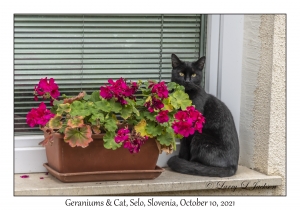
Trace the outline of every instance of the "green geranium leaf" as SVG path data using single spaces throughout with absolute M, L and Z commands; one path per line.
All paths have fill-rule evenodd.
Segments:
M 131 125 L 137 125 L 138 123 L 139 122 L 135 119 L 129 119 L 131 118 L 127 119 L 128 124 Z
M 86 125 L 85 125 L 80 128 L 73 128 L 67 127 L 65 130 L 65 134 L 64 141 L 70 145 L 72 147 L 79 146 L 84 148 L 88 146 L 89 143 L 93 141 L 92 137 L 91 139 L 92 132 L 90 126 Z
M 143 112 L 143 116 L 148 119 L 152 121 L 156 121 L 155 116 L 156 115 L 158 114 L 155 112 L 152 113 L 147 110 L 148 111 Z
M 167 99 L 163 99 L 163 101 L 162 101 L 164 105 L 163 110 L 168 110 L 170 112 L 175 108 L 172 106 L 170 98 L 165 98 Z
M 138 106 L 144 106 L 145 102 L 145 100 L 141 99 L 137 99 L 136 104 Z
M 145 95 L 150 95 L 151 94 L 151 90 L 149 89 L 144 89 L 143 91 L 142 89 L 142 94 Z
M 140 114 L 139 110 L 137 110 L 133 105 L 132 110 L 137 116 L 140 116 Z
M 90 122 L 94 125 L 98 125 L 98 123 L 104 122 L 104 117 L 103 113 L 95 113 L 97 114 L 92 114 L 91 118 L 89 119 L 89 123 Z
M 105 112 L 109 112 L 111 111 L 111 107 L 109 102 L 106 100 L 101 100 L 103 101 L 99 101 L 95 102 L 95 104 L 97 108 L 97 109 L 101 110 Z
M 87 102 L 86 104 L 85 102 L 85 107 L 89 110 L 91 114 L 96 114 L 100 111 L 96 108 L 98 107 L 94 104 L 96 103 L 91 102 Z
M 135 106 L 135 101 L 131 99 L 127 98 L 124 99 L 126 100 L 128 104 L 126 105 Z
M 185 136 L 183 136 L 179 134 L 175 134 L 175 136 L 177 139 L 181 139 Z
M 83 99 L 87 101 L 91 99 L 91 95 L 85 94 L 83 98 Z
M 61 121 L 62 117 L 58 115 L 57 114 L 54 118 L 50 119 L 49 124 L 49 128 L 54 129 L 60 129 L 62 127 L 62 123 Z
M 91 114 L 90 110 L 87 108 L 86 103 L 87 102 L 81 101 L 74 101 L 71 105 L 71 110 L 70 115 L 73 116 L 84 116 L 82 117 L 89 116 Z
M 116 143 L 114 139 L 116 134 L 115 132 L 108 132 L 104 135 L 103 139 L 104 143 L 104 147 L 107 149 L 109 149 L 116 150 L 116 149 L 121 147 L 122 143 Z
M 60 116 L 65 112 L 65 113 L 69 113 L 71 111 L 71 107 L 69 103 L 65 103 L 67 104 L 62 104 L 58 105 L 57 111 L 57 115 Z
M 63 100 L 54 100 L 53 103 L 54 106 L 59 106 L 57 105 L 63 104 Z
M 120 112 L 121 113 L 121 117 L 124 119 L 126 119 L 131 116 L 131 115 L 133 111 L 132 106 L 126 105 L 125 105 Z
M 53 105 L 50 110 L 51 113 L 56 114 L 57 114 L 58 105 L 57 107 L 57 105 Z
M 189 98 L 188 94 L 187 94 L 183 91 L 181 90 L 177 90 L 179 91 L 176 91 L 170 95 L 170 101 L 171 105 L 177 109 L 182 108 L 180 109 L 185 110 L 187 106 L 191 106 L 192 105 L 192 101 Z
M 145 119 L 143 119 L 135 126 L 134 127 L 135 130 L 138 134 L 139 132 L 141 136 L 147 136 L 152 137 L 151 135 L 146 132 L 146 128 L 147 122 L 146 123 Z
M 95 91 L 91 94 L 90 98 L 90 101 L 94 102 L 101 101 L 100 95 L 100 91 L 98 90 L 99 91 Z
M 66 124 L 62 124 L 62 126 L 59 130 L 60 133 L 65 133 L 65 128 L 66 130 L 67 126 Z
M 157 136 L 157 140 L 161 143 L 160 144 L 167 146 L 171 145 L 171 143 L 174 147 L 175 138 L 174 132 L 172 133 L 166 132 L 162 132 L 162 134 Z
M 84 125 L 83 118 L 85 117 L 81 116 L 76 116 L 68 120 L 67 125 L 72 128 L 80 127 Z
M 169 91 L 173 90 L 174 89 L 175 89 L 177 84 L 174 82 L 169 82 L 167 85 Z
M 111 110 L 113 112 L 118 113 L 122 110 L 122 106 L 118 101 L 117 103 L 114 99 L 110 99 L 109 101 Z
M 152 122 L 148 122 L 146 126 L 146 132 L 152 136 L 157 136 L 162 134 L 162 130 L 163 130 L 161 126 L 156 123 L 151 121 Z
M 114 131 L 118 128 L 117 125 L 117 120 L 113 117 L 108 119 L 107 119 L 104 125 L 105 128 L 110 132 L 116 132 Z

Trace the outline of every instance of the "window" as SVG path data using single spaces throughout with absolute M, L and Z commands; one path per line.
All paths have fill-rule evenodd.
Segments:
M 60 88 L 60 92 L 69 95 L 77 95 L 82 89 L 89 93 L 106 83 L 109 78 L 116 79 L 123 77 L 129 80 L 152 79 L 170 81 L 171 61 L 171 53 L 175 53 L 184 60 L 193 61 L 205 54 L 205 15 L 90 15 L 23 15 L 14 16 L 14 128 L 14 132 L 16 136 L 24 135 L 41 134 L 38 128 L 30 128 L 26 123 L 26 114 L 33 107 L 37 107 L 41 101 L 34 101 L 32 93 L 34 87 L 40 79 L 46 77 L 55 79 Z
M 32 107 L 37 107 L 41 100 L 34 102 L 33 91 L 34 87 L 43 77 L 54 78 L 60 87 L 60 92 L 69 95 L 77 95 L 79 91 L 84 90 L 90 93 L 106 83 L 108 78 L 117 79 L 121 77 L 134 81 L 150 79 L 170 81 L 171 71 L 171 53 L 175 53 L 184 60 L 193 61 L 206 54 L 206 15 L 101 15 L 91 14 L 61 15 L 17 14 L 14 18 L 14 123 L 15 145 L 15 173 L 36 172 L 45 170 L 42 165 L 45 161 L 44 148 L 37 146 L 43 138 L 38 128 L 30 128 L 26 123 L 26 116 Z M 163 156 L 163 160 L 160 165 L 164 165 L 168 156 Z

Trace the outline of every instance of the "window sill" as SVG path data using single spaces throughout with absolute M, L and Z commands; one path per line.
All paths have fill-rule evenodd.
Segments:
M 167 168 L 165 170 L 159 177 L 153 180 L 118 181 L 96 182 L 72 183 L 62 183 L 51 175 L 45 175 L 45 173 L 35 173 L 29 174 L 29 178 L 20 178 L 20 174 L 15 174 L 15 187 L 14 194 L 16 195 L 115 195 L 146 194 L 152 194 L 164 192 L 186 191 L 197 190 L 218 189 L 243 188 L 247 187 L 253 189 L 254 187 L 268 189 L 273 189 L 277 186 L 280 186 L 282 182 L 282 178 L 279 176 L 268 176 L 240 165 L 237 172 L 234 176 L 225 178 L 209 177 L 193 176 L 176 173 Z M 44 179 L 40 179 L 40 177 L 44 177 Z

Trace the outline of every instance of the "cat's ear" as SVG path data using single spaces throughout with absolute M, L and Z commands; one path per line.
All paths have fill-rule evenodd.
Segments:
M 179 66 L 182 62 L 175 54 L 172 54 L 171 57 L 172 65 L 173 69 Z
M 193 64 L 196 65 L 198 69 L 202 70 L 204 66 L 205 62 L 205 58 L 206 60 L 205 56 L 204 56 L 200 58 Z

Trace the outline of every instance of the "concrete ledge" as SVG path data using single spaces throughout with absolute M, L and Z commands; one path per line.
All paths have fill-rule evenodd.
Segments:
M 20 178 L 21 174 L 15 174 L 15 187 L 14 194 L 16 195 L 122 195 L 126 195 L 142 193 L 154 193 L 165 192 L 197 190 L 220 189 L 236 189 L 241 188 L 264 189 L 273 189 L 277 186 L 281 185 L 283 179 L 279 176 L 268 176 L 247 168 L 243 166 L 239 166 L 238 172 L 234 176 L 226 178 L 206 177 L 187 175 L 176 173 L 167 168 L 165 170 L 159 177 L 153 180 L 121 181 L 94 182 L 74 183 L 62 183 L 51 175 L 45 175 L 45 173 L 36 173 L 28 174 L 30 178 Z

